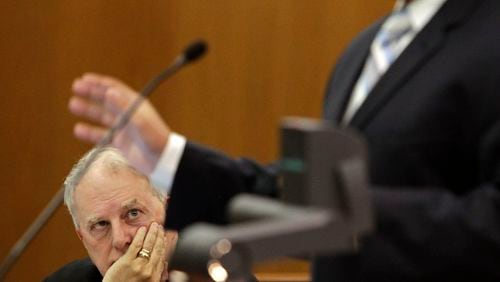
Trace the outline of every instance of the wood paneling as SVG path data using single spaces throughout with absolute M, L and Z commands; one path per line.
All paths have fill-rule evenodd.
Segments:
M 66 110 L 72 80 L 83 72 L 94 71 L 114 75 L 138 88 L 167 64 L 190 41 L 197 38 L 205 38 L 211 47 L 208 56 L 169 81 L 159 89 L 152 99 L 172 127 L 192 139 L 218 148 L 233 156 L 246 155 L 264 163 L 277 157 L 277 128 L 280 118 L 285 115 L 320 116 L 324 85 L 333 64 L 350 39 L 365 26 L 390 9 L 393 1 L 289 0 L 200 0 L 166 1 L 97 0 L 75 1 L 70 0 L 18 1 L 0 1 L 0 165 L 0 212 L 3 218 L 0 245 L 0 257 L 4 257 L 9 249 L 60 186 L 70 167 L 89 146 L 72 138 L 72 124 L 76 121 Z M 9 274 L 7 281 L 37 281 L 66 262 L 85 255 L 85 251 L 74 234 L 71 222 L 64 208 L 60 208 Z

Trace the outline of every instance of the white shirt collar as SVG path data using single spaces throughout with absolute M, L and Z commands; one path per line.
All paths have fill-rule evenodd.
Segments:
M 407 7 L 408 13 L 414 30 L 419 31 L 424 27 L 437 12 L 442 5 L 447 1 L 445 0 L 413 0 Z M 394 6 L 394 10 L 401 9 L 405 4 L 405 0 L 398 0 Z

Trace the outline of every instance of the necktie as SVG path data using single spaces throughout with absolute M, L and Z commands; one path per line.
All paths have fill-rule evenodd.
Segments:
M 344 124 L 348 123 L 358 109 L 365 100 L 367 96 L 379 79 L 386 71 L 389 67 L 400 54 L 406 46 L 406 44 L 401 44 L 401 39 L 407 34 L 412 31 L 411 20 L 405 7 L 394 12 L 386 21 L 383 25 L 372 43 L 370 50 L 370 54 L 368 57 L 363 70 L 355 87 L 342 121 Z

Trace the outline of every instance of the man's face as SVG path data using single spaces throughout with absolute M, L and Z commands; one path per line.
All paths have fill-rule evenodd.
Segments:
M 76 231 L 88 252 L 91 259 L 103 276 L 111 265 L 125 253 L 129 246 L 139 227 L 144 226 L 148 227 L 153 221 L 163 225 L 165 212 L 165 205 L 152 192 L 147 181 L 124 168 L 113 170 L 100 164 L 97 164 L 89 170 L 75 190 L 74 197 L 76 216 L 79 227 Z

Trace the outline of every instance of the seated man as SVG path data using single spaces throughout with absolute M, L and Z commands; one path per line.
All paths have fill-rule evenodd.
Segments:
M 167 277 L 166 260 L 171 254 L 177 237 L 176 233 L 165 231 L 162 226 L 165 219 L 166 197 L 151 185 L 148 178 L 133 168 L 125 158 L 115 149 L 108 147 L 95 148 L 85 155 L 73 168 L 64 183 L 65 191 L 64 200 L 72 217 L 77 235 L 87 250 L 90 259 L 77 261 L 65 266 L 47 278 L 46 281 L 165 281 Z

